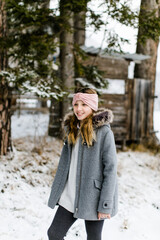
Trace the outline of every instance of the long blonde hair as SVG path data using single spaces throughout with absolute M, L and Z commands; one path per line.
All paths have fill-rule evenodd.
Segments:
M 68 142 L 71 144 L 75 144 L 79 133 L 82 137 L 82 145 L 85 141 L 86 142 L 88 147 L 92 146 L 94 140 L 96 140 L 95 132 L 94 131 L 92 122 L 93 112 L 91 114 L 81 122 L 80 128 L 78 132 L 77 126 L 79 123 L 79 121 L 74 113 L 73 117 L 70 120 L 70 127 L 68 137 Z M 89 88 L 81 88 L 77 90 L 76 93 L 80 92 L 83 93 L 94 94 L 98 93 L 93 89 Z

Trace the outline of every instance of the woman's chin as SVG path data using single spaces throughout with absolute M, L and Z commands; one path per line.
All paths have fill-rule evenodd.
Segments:
M 79 121 L 84 120 L 85 117 L 83 116 L 77 116 L 77 117 Z

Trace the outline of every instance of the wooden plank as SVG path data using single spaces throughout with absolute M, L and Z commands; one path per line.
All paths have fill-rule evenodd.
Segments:
M 141 80 L 141 90 L 140 99 L 141 97 L 140 102 L 140 114 L 139 129 L 139 134 L 140 138 L 146 137 L 145 136 L 145 120 L 146 122 L 145 115 L 145 105 L 146 101 L 145 90 L 146 81 L 145 80 Z
M 151 129 L 150 125 L 151 121 L 150 120 L 152 116 L 151 115 L 151 100 L 150 95 L 151 97 L 152 82 L 148 80 L 147 82 L 146 80 L 145 91 L 146 96 L 145 113 L 145 118 L 146 120 L 144 126 L 145 128 L 145 132 L 146 136 L 150 136 L 150 129 Z
M 134 80 L 132 80 L 128 79 L 126 82 L 126 93 L 128 97 L 128 104 L 126 108 L 127 108 L 127 127 L 128 139 L 131 139 L 132 137 L 132 129 L 133 113 L 133 98 Z
M 125 122 L 126 124 L 126 118 L 127 120 L 126 116 L 120 116 L 114 115 L 114 120 L 112 121 L 117 122 Z
M 126 60 L 122 59 L 115 58 L 111 57 L 106 58 L 97 56 L 98 57 L 92 56 L 88 56 L 86 60 L 84 62 L 83 60 L 83 65 L 86 66 L 92 64 L 90 63 L 94 63 L 95 66 L 98 66 L 98 69 L 102 71 L 103 71 L 103 77 L 107 78 L 116 79 L 126 79 L 128 76 L 128 63 Z
M 30 95 L 26 94 L 22 95 L 16 94 L 11 94 L 13 95 L 9 97 L 11 98 L 20 99 L 30 99 L 45 100 L 50 100 L 50 98 L 46 97 L 44 98 L 31 94 Z
M 136 129 L 136 127 L 135 129 L 136 125 L 136 105 L 137 91 L 137 87 L 139 83 L 138 82 L 137 80 L 136 82 L 134 78 L 133 90 L 132 95 L 132 121 L 131 136 L 131 140 L 136 139 L 136 133 L 135 135 Z
M 114 127 L 116 128 L 112 128 L 113 133 L 114 133 L 116 139 L 116 136 L 120 136 L 118 137 L 122 136 L 126 136 L 127 138 L 127 133 L 125 128 L 121 128 L 117 127 L 118 128 Z M 123 141 L 123 138 L 122 139 Z
M 37 108 L 33 107 L 32 109 L 32 107 L 28 107 L 20 106 L 21 107 L 17 106 L 12 106 L 11 109 L 13 111 L 19 110 L 20 111 L 24 110 L 27 111 L 36 111 L 45 112 L 43 113 L 49 112 L 49 108 L 43 108 L 45 107 L 41 108 L 43 107 Z
M 112 102 L 121 101 L 125 101 L 127 97 L 127 95 L 123 94 L 104 94 L 106 95 L 101 95 L 100 99 L 107 101 L 114 101 Z

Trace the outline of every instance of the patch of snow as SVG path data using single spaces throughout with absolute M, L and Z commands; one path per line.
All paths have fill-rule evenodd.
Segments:
M 18 112 L 18 110 L 12 117 L 12 122 L 11 120 L 12 126 L 11 125 L 12 131 L 12 138 L 14 139 L 27 136 L 42 136 L 46 134 L 47 133 L 49 118 L 49 114 L 35 113 L 21 112 L 20 116 Z
M 53 210 L 47 207 L 47 203 L 53 178 L 54 178 L 56 171 L 63 142 L 56 139 L 43 136 L 41 138 L 42 141 L 37 144 L 34 136 L 17 138 L 13 140 L 14 148 L 14 153 L 1 158 L 0 163 L 0 189 L 1 193 L 0 210 L 0 240 L 47 240 L 47 230 L 51 223 L 57 208 Z M 106 220 L 104 226 L 102 235 L 104 240 L 108 239 L 117 240 L 159 240 L 160 232 L 159 224 L 160 220 L 160 159 L 160 155 L 154 155 L 148 152 L 135 152 L 130 151 L 126 152 L 118 152 L 119 201 L 119 214 L 110 220 Z M 65 239 L 68 240 L 86 240 L 86 234 L 83 220 L 78 220 L 70 229 Z
M 27 137 L 14 140 L 14 154 L 1 158 L 0 163 L 0 168 L 1 172 L 0 179 L 0 189 L 1 193 L 0 210 L 0 219 L 1 223 L 0 228 L 0 240 L 16 240 L 34 239 L 38 240 L 47 239 L 46 236 L 47 227 L 53 216 L 54 211 L 47 207 L 47 203 L 51 185 L 59 159 L 59 152 L 61 151 L 62 143 L 53 138 L 44 138 L 43 142 L 39 146 L 40 153 L 35 152 L 35 141 L 34 137 Z
M 105 79 L 107 80 L 109 84 L 108 83 L 108 87 L 107 89 L 103 89 L 102 88 L 101 93 L 105 94 L 109 93 L 107 94 L 124 94 L 125 92 L 125 81 L 120 79 Z
M 128 67 L 128 79 L 133 79 L 134 78 L 134 74 L 135 62 L 132 61 L 132 63 L 131 61 Z

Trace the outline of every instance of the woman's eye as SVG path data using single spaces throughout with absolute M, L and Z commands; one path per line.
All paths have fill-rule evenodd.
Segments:
M 86 104 L 81 104 L 84 106 L 86 106 Z
M 77 106 L 77 104 L 74 104 L 74 106 Z

